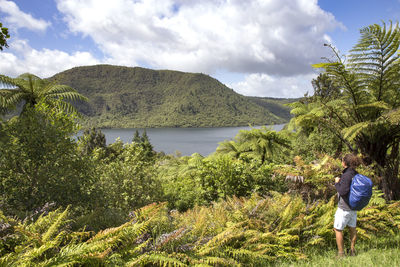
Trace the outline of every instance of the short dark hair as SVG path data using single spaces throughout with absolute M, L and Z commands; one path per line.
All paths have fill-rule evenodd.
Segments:
M 348 167 L 350 167 L 354 169 L 356 168 L 362 163 L 360 158 L 354 154 L 350 153 L 344 156 L 342 160 L 346 165 Z

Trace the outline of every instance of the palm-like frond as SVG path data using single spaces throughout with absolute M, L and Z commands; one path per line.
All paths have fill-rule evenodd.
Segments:
M 234 155 L 232 156 L 235 158 L 239 158 L 241 151 L 239 146 L 236 142 L 232 140 L 227 140 L 229 141 L 226 141 L 219 143 L 219 145 L 216 150 L 217 153 L 228 154 Z
M 384 22 L 382 27 L 376 24 L 366 27 L 361 30 L 361 38 L 358 43 L 351 51 L 349 62 L 350 62 L 349 66 L 352 71 L 356 71 L 361 74 L 360 76 L 364 85 L 368 87 L 377 102 L 383 100 L 387 103 L 393 104 L 399 99 L 393 99 L 393 95 L 387 94 L 385 92 L 392 91 L 396 89 L 400 79 L 398 73 L 398 64 L 400 57 L 400 55 L 397 53 L 400 45 L 400 32 L 398 24 L 393 25 L 391 21 L 388 28 Z M 390 83 L 386 82 L 390 79 Z
M 342 129 L 343 137 L 349 140 L 354 140 L 364 129 L 368 128 L 371 124 L 371 122 L 369 121 L 365 121 L 353 125 L 350 127 Z
M 398 126 L 400 123 L 400 108 L 396 108 L 398 109 L 394 109 L 382 115 L 382 119 L 389 121 L 391 124 L 396 125 Z
M 45 95 L 47 96 L 59 98 L 72 101 L 87 101 L 88 99 L 84 96 L 80 94 L 70 86 L 54 84 L 50 86 L 45 90 Z
M 355 108 L 362 111 L 367 112 L 371 110 L 376 111 L 376 110 L 380 111 L 381 110 L 383 111 L 388 110 L 391 108 L 386 102 L 380 101 L 377 101 L 373 102 L 356 106 Z
M 44 101 L 53 106 L 69 113 L 77 113 L 77 111 L 70 102 L 77 101 L 87 101 L 86 97 L 80 94 L 72 88 L 65 85 L 61 85 L 41 79 L 33 74 L 26 73 L 15 78 L 11 78 L 0 74 L 0 109 L 7 111 L 14 108 L 20 102 L 25 101 L 25 105 L 35 106 L 40 101 Z
M 9 89 L 15 88 L 19 86 L 18 85 L 14 79 L 4 75 L 0 75 L 0 90 Z
M 25 93 L 20 91 L 11 90 L 5 89 L 7 90 L 1 90 L 0 93 L 0 106 L 5 109 L 10 109 L 14 108 L 17 104 L 25 99 L 26 95 Z
M 70 114 L 79 114 L 77 110 L 71 103 L 63 101 L 59 100 L 61 101 L 54 101 L 52 102 L 48 101 L 50 105 L 51 105 L 56 108 L 56 109 L 60 111 L 64 111 Z
M 382 160 L 389 147 L 400 139 L 400 130 L 394 130 L 398 125 L 398 116 L 396 111 L 400 106 L 400 55 L 398 51 L 400 47 L 400 28 L 398 23 L 394 24 L 391 21 L 389 25 L 383 24 L 382 26 L 375 24 L 361 29 L 361 38 L 351 51 L 347 62 L 341 57 L 336 49 L 329 45 L 334 55 L 334 60 L 328 58 L 328 62 L 312 65 L 316 68 L 322 68 L 329 79 L 341 91 L 340 96 L 336 99 L 325 102 L 315 98 L 315 102 L 303 104 L 308 108 L 297 105 L 294 111 L 295 117 L 293 123 L 300 126 L 311 125 L 315 122 L 319 123 L 318 127 L 323 127 L 330 131 L 343 141 L 351 150 L 358 149 L 367 154 L 379 164 L 384 164 L 385 160 Z M 321 110 L 315 110 L 312 105 L 321 105 Z M 377 156 L 375 151 L 381 151 L 381 155 Z

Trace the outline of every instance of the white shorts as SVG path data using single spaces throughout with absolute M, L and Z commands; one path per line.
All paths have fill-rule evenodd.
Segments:
M 353 210 L 349 211 L 342 210 L 341 208 L 337 208 L 337 210 L 335 214 L 334 227 L 336 229 L 342 231 L 347 226 L 355 228 L 356 227 L 357 217 L 357 211 Z

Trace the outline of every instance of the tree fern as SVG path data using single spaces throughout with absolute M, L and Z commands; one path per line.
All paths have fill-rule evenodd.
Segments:
M 400 182 L 398 178 L 399 162 L 395 156 L 390 152 L 390 148 L 397 145 L 400 139 L 400 134 L 398 130 L 399 120 L 396 114 L 400 104 L 400 93 L 398 89 L 400 84 L 400 78 L 398 74 L 400 69 L 400 56 L 398 52 L 400 45 L 400 29 L 398 23 L 394 24 L 390 21 L 389 25 L 382 23 L 382 25 L 374 24 L 360 30 L 361 38 L 351 51 L 347 62 L 339 55 L 336 49 L 329 45 L 334 55 L 334 59 L 324 63 L 314 65 L 314 67 L 323 68 L 326 74 L 342 92 L 339 98 L 346 102 L 337 107 L 343 111 L 328 114 L 328 118 L 341 127 L 329 127 L 330 123 L 323 126 L 337 135 L 343 134 L 342 129 L 347 128 L 344 132 L 345 136 L 341 138 L 353 152 L 354 147 L 372 159 L 379 166 L 376 170 L 377 175 L 383 177 L 383 190 L 387 199 L 400 199 Z M 318 102 L 317 104 L 325 105 Z
M 32 74 L 26 73 L 15 78 L 11 78 L 0 74 L 0 108 L 4 110 L 8 111 L 16 107 L 19 102 L 25 101 L 24 106 L 26 105 L 35 106 L 39 101 L 43 101 L 48 104 L 53 106 L 61 110 L 71 113 L 76 111 L 70 102 L 73 101 L 87 101 L 87 98 L 77 92 L 77 91 L 70 87 L 65 85 L 61 85 L 40 78 Z
M 260 129 L 253 129 L 249 131 L 241 130 L 237 136 L 235 137 L 240 145 L 240 149 L 243 154 L 247 154 L 253 157 L 259 157 L 262 165 L 266 160 L 271 160 L 277 153 L 281 148 L 290 148 L 290 143 L 288 139 L 280 133 L 270 130 L 264 126 Z
M 342 130 L 343 134 L 343 137 L 347 139 L 352 141 L 353 140 L 365 129 L 369 127 L 371 124 L 371 122 L 369 121 L 365 121 L 357 124 L 352 125 L 351 127 L 345 128 Z

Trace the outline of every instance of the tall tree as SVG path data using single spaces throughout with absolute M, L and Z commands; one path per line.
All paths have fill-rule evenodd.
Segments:
M 89 161 L 80 155 L 77 150 L 76 143 L 72 137 L 78 131 L 73 115 L 67 115 L 40 101 L 35 107 L 27 107 L 24 116 L 15 117 L 5 122 L 0 130 L 0 208 L 9 214 L 25 217 L 25 212 L 31 212 L 35 209 L 41 207 L 48 202 L 53 202 L 64 207 L 71 204 L 82 207 L 91 205 L 89 193 L 93 184 L 91 173 L 92 167 Z
M 387 200 L 400 199 L 399 161 L 400 121 L 400 57 L 398 53 L 400 42 L 400 32 L 399 25 L 390 23 L 387 27 L 385 23 L 381 25 L 374 24 L 360 30 L 361 38 L 351 51 L 347 62 L 340 56 L 338 51 L 330 45 L 325 45 L 332 49 L 333 57 L 326 62 L 314 65 L 314 67 L 324 69 L 326 74 L 336 87 L 340 88 L 340 95 L 336 98 L 327 101 L 317 98 L 311 103 L 297 103 L 293 113 L 297 116 L 293 119 L 298 126 L 308 125 L 315 123 L 323 126 L 335 134 L 347 145 L 350 150 L 360 152 L 376 164 L 381 186 Z
M 97 148 L 101 148 L 105 149 L 107 147 L 106 142 L 106 138 L 104 134 L 100 129 L 95 129 L 97 128 L 93 127 L 90 129 L 86 129 L 81 137 L 78 138 L 79 142 L 79 148 L 84 155 L 88 155 L 93 152 L 93 150 Z
M 136 130 L 133 137 L 132 142 L 139 143 L 143 142 L 142 141 L 138 130 Z
M 33 107 L 41 100 L 50 105 L 62 110 L 69 112 L 75 111 L 75 109 L 69 101 L 85 101 L 88 99 L 80 94 L 72 88 L 66 85 L 61 85 L 54 82 L 42 79 L 32 74 L 27 73 L 21 75 L 16 78 L 12 78 L 4 75 L 0 75 L 0 109 L 3 113 L 14 109 L 19 103 L 24 102 L 24 107 L 23 112 L 27 106 Z

